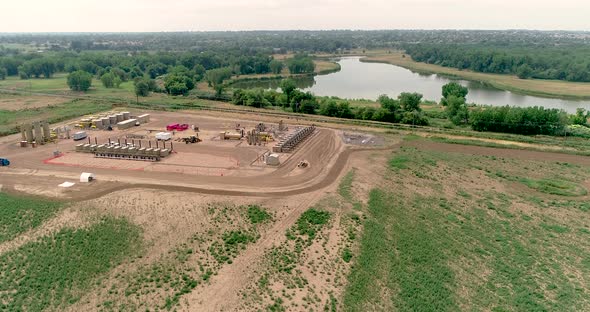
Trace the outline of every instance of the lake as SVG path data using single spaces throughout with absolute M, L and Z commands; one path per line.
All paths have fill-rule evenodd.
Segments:
M 519 94 L 486 86 L 480 83 L 460 80 L 455 80 L 434 74 L 430 75 L 416 73 L 404 68 L 390 64 L 372 63 L 366 63 L 360 62 L 360 57 L 344 57 L 336 61 L 342 66 L 339 72 L 312 77 L 296 78 L 297 86 L 305 91 L 309 91 L 319 96 L 334 96 L 351 99 L 367 99 L 376 100 L 380 94 L 385 94 L 395 97 L 402 92 L 417 92 L 423 94 L 425 100 L 439 101 L 442 96 L 441 91 L 443 85 L 452 81 L 456 81 L 469 88 L 469 93 L 466 100 L 471 103 L 499 106 L 507 105 L 524 107 L 533 106 L 542 106 L 546 108 L 555 108 L 562 109 L 573 114 L 577 108 L 590 109 L 590 101 L 583 101 L 545 98 Z M 279 84 L 278 80 L 269 80 L 267 81 L 250 81 L 238 82 L 233 85 L 238 88 L 254 88 L 277 89 Z

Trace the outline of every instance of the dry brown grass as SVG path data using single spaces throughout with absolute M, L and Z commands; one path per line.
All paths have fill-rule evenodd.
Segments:
M 26 96 L 0 93 L 0 110 L 9 110 L 14 111 L 18 110 L 44 107 L 59 104 L 66 103 L 69 99 L 60 97 L 44 96 L 32 95 Z

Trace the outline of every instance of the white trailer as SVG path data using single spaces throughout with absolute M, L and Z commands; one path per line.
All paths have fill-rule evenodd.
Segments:
M 84 131 L 80 131 L 73 134 L 73 140 L 76 140 L 74 141 L 85 139 L 87 137 L 87 133 Z
M 166 141 L 171 139 L 172 138 L 172 134 L 168 132 L 160 132 L 155 135 L 156 140 Z

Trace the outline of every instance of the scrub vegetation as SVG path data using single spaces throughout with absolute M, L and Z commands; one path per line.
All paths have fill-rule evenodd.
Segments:
M 590 177 L 590 171 L 575 164 L 517 160 L 497 157 L 426 151 L 414 148 L 403 147 L 392 157 L 390 173 L 386 174 L 387 185 L 371 191 L 367 212 L 360 241 L 360 254 L 356 257 L 344 298 L 344 309 L 348 311 L 379 310 L 424 311 L 489 310 L 500 311 L 587 310 L 590 306 L 590 298 L 588 294 L 590 247 L 588 243 L 588 218 L 584 195 L 587 191 L 579 184 Z M 553 172 L 560 172 L 560 179 L 553 178 Z
M 47 309 L 61 310 L 67 306 L 76 303 L 94 284 L 102 276 L 110 270 L 120 264 L 127 258 L 138 254 L 141 250 L 141 232 L 139 228 L 122 219 L 105 218 L 87 228 L 81 229 L 75 229 L 65 228 L 54 234 L 42 238 L 38 241 L 29 243 L 0 255 L 0 267 L 2 271 L 0 275 L 0 309 L 8 311 L 41 311 Z
M 20 234 L 37 227 L 46 220 L 54 216 L 59 209 L 63 206 L 63 203 L 42 199 L 32 198 L 20 196 L 15 196 L 0 192 L 0 243 L 11 240 Z

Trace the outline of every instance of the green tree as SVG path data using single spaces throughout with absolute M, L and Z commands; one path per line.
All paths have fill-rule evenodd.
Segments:
M 453 96 L 461 98 L 466 98 L 466 97 L 468 93 L 468 88 L 463 86 L 456 82 L 451 82 L 447 84 L 445 84 L 442 88 L 442 93 L 443 99 L 446 99 L 450 96 Z M 444 100 L 443 101 L 443 105 L 446 105 Z
M 76 91 L 87 91 L 91 87 L 92 81 L 92 74 L 84 71 L 79 70 L 73 72 L 68 75 L 67 79 L 67 83 L 71 90 Z
M 469 111 L 467 107 L 465 97 L 460 97 L 453 95 L 449 95 L 446 100 L 447 102 L 447 106 L 446 110 L 448 117 L 453 123 L 457 125 L 462 124 L 467 124 L 469 121 Z
M 193 80 L 189 77 L 185 75 L 178 73 L 180 74 L 168 74 L 164 81 L 164 86 L 167 92 L 172 95 L 187 95 L 189 91 L 194 88 L 194 84 Z
M 107 72 L 100 77 L 100 79 L 102 83 L 105 88 L 113 88 L 115 85 L 115 78 L 116 76 L 111 72 Z
M 571 122 L 574 124 L 587 126 L 588 124 L 588 118 L 590 118 L 590 111 L 586 111 L 585 109 L 581 108 L 577 108 L 576 113 L 576 114 L 571 116 Z
M 399 95 L 398 98 L 400 104 L 402 109 L 407 112 L 412 112 L 414 111 L 421 112 L 420 103 L 422 99 L 422 94 L 416 93 L 410 93 L 404 92 Z
M 169 94 L 174 95 L 187 95 L 189 90 L 185 82 L 179 81 L 174 80 L 166 84 L 166 89 Z
M 379 96 L 378 101 L 381 105 L 381 107 L 388 110 L 393 113 L 395 113 L 400 110 L 401 106 L 399 101 L 391 98 L 386 95 L 383 95 Z
M 516 73 L 519 79 L 527 79 L 531 77 L 533 73 L 533 71 L 532 67 L 527 64 L 523 64 L 517 68 L 517 72 Z
M 298 74 L 313 73 L 315 69 L 315 64 L 312 59 L 312 58 L 306 55 L 298 54 L 292 58 L 287 61 L 287 66 L 291 74 Z
M 290 103 L 293 96 L 294 92 L 297 88 L 295 81 L 291 79 L 285 79 L 280 82 L 280 87 L 282 91 L 286 96 L 287 98 L 287 102 Z
M 302 113 L 309 114 L 316 114 L 316 111 L 319 105 L 315 99 L 306 99 L 302 101 L 299 107 L 299 111 Z
M 145 79 L 140 79 L 135 82 L 135 92 L 136 96 L 146 97 L 149 95 L 150 87 L 148 81 L 147 83 Z
M 0 69 L 0 80 L 5 80 L 8 74 L 8 72 L 6 68 L 2 67 Z
M 226 80 L 232 77 L 232 69 L 228 67 L 223 67 L 225 68 L 220 68 L 208 70 L 205 75 L 205 78 L 210 86 L 214 88 L 215 88 L 220 85 Z
M 280 74 L 282 71 L 284 66 L 283 62 L 276 60 L 272 60 L 269 64 L 270 69 L 272 73 L 276 74 Z

